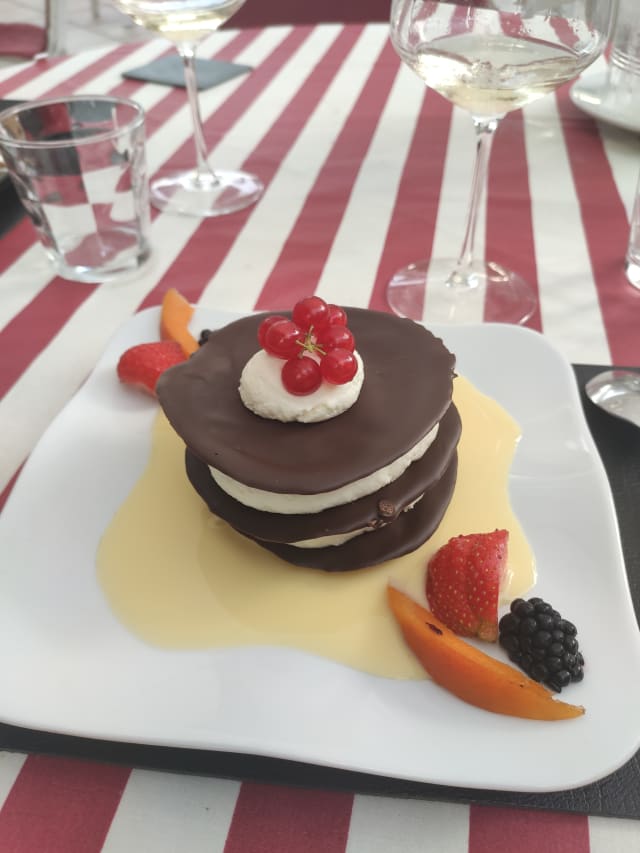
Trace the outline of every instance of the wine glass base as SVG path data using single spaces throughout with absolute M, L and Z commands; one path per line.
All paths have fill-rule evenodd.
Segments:
M 163 211 L 197 217 L 213 217 L 232 213 L 240 210 L 256 202 L 263 193 L 264 187 L 261 181 L 254 175 L 239 171 L 217 170 L 209 177 L 199 175 L 196 169 L 184 172 L 176 172 L 163 175 L 150 184 L 151 203 L 157 208 Z
M 412 263 L 398 271 L 388 284 L 386 293 L 388 304 L 395 314 L 415 320 L 441 324 L 453 324 L 458 325 L 485 322 L 494 322 L 522 324 L 531 317 L 537 305 L 536 294 L 527 282 L 518 275 L 492 262 L 475 262 L 466 276 L 456 279 L 452 272 L 458 264 L 454 259 Z

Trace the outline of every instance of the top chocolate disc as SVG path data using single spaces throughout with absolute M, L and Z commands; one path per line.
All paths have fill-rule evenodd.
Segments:
M 254 488 L 281 493 L 310 494 L 334 490 L 384 467 L 412 448 L 437 424 L 451 403 L 455 358 L 441 341 L 419 324 L 389 314 L 347 307 L 348 322 L 364 364 L 365 378 L 358 400 L 349 410 L 329 420 L 311 424 L 284 423 L 259 417 L 242 405 L 238 390 L 241 372 L 249 358 L 258 350 L 257 329 L 266 314 L 245 317 L 211 333 L 206 344 L 188 360 L 164 372 L 157 384 L 157 394 L 166 416 L 187 445 L 200 459 L 236 480 Z

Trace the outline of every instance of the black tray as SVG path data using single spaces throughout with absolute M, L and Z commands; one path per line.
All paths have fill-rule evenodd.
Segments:
M 411 782 L 281 760 L 229 753 L 127 744 L 79 738 L 29 730 L 0 724 L 0 750 L 43 753 L 122 764 L 129 766 L 312 788 L 321 788 L 378 795 L 546 810 L 555 810 L 594 815 L 640 819 L 640 753 L 613 774 L 597 782 L 574 790 L 549 793 L 519 793 L 450 787 Z M 637 518 L 640 495 L 640 430 L 601 411 L 588 401 L 582 391 L 585 381 L 604 368 L 592 366 L 575 366 L 575 370 L 588 423 L 602 457 L 610 481 L 618 516 L 627 571 L 637 619 L 640 614 L 640 529 Z

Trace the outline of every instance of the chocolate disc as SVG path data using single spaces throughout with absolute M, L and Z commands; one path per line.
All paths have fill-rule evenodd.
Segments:
M 408 451 L 441 420 L 451 403 L 454 357 L 439 339 L 415 322 L 379 312 L 347 307 L 348 323 L 364 362 L 365 378 L 358 401 L 346 412 L 330 420 L 312 424 L 286 423 L 260 418 L 244 407 L 238 392 L 239 379 L 246 362 L 258 349 L 257 328 L 266 315 L 247 316 L 211 334 L 206 344 L 187 361 L 163 373 L 156 388 L 160 403 L 173 427 L 197 457 L 241 483 L 258 489 L 289 494 L 312 494 L 331 491 L 380 469 Z
M 226 521 L 237 530 L 253 538 L 279 543 L 287 543 L 356 530 L 368 527 L 372 529 L 392 522 L 408 506 L 435 485 L 448 467 L 455 452 L 461 430 L 461 420 L 455 407 L 452 403 L 440 423 L 436 439 L 421 459 L 413 463 L 398 479 L 372 494 L 351 502 L 316 513 L 291 515 L 263 512 L 242 504 L 223 491 L 212 478 L 208 466 L 187 449 L 186 454 L 186 470 L 191 483 L 212 512 Z

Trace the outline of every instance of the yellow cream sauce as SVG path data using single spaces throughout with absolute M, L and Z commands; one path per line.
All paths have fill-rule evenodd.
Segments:
M 391 582 L 426 604 L 424 589 L 427 563 L 431 555 L 453 535 L 504 528 L 509 531 L 508 571 L 500 596 L 507 601 L 531 588 L 536 578 L 533 554 L 509 504 L 507 478 L 520 433 L 517 423 L 496 403 L 460 376 L 454 381 L 454 399 L 461 415 L 463 427 L 459 450 L 458 477 L 453 499 L 435 535 L 415 552 L 372 568 L 338 574 L 292 567 L 234 531 L 210 513 L 188 482 L 184 468 L 184 446 L 161 413 L 156 417 L 148 466 L 105 532 L 98 550 L 98 578 L 115 614 L 130 631 L 150 644 L 175 650 L 255 644 L 282 645 L 304 650 L 372 674 L 400 678 L 425 678 L 425 673 L 405 645 L 386 605 L 385 588 Z

